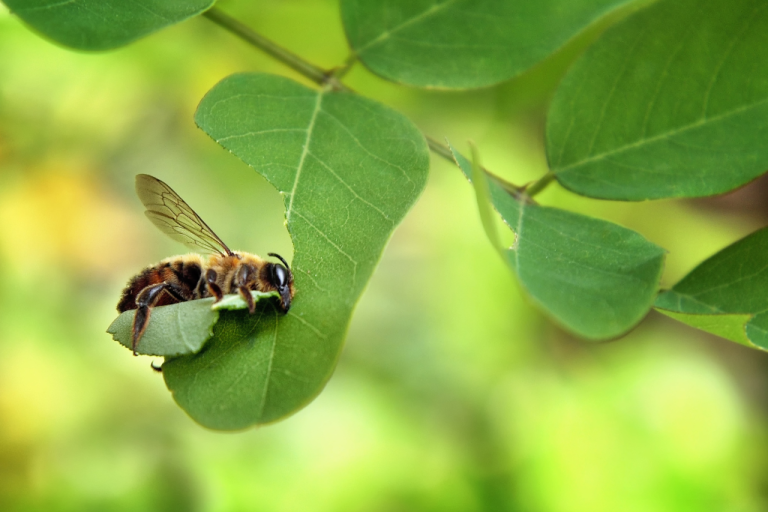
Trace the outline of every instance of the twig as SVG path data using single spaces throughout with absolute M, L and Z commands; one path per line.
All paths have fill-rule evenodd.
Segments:
M 307 61 L 259 34 L 238 20 L 213 7 L 204 13 L 205 17 L 276 59 L 310 80 L 322 86 L 328 86 L 334 89 L 352 93 L 354 92 L 339 80 L 356 61 L 357 57 L 354 53 L 349 57 L 343 66 L 327 71 Z M 429 148 L 436 154 L 454 164 L 453 156 L 449 148 L 426 135 L 425 135 Z M 510 193 L 517 197 L 521 194 L 523 189 L 514 185 L 483 169 L 488 176 Z
M 253 30 L 238 20 L 226 14 L 214 6 L 203 14 L 207 18 L 291 68 L 302 75 L 320 85 L 330 84 L 337 88 L 346 89 L 342 86 L 336 87 L 340 83 L 334 79 L 333 74 L 307 61 L 295 54 L 271 41 Z

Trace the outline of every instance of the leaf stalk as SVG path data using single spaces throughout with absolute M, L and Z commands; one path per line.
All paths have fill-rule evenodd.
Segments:
M 545 189 L 551 182 L 555 180 L 555 174 L 549 172 L 537 181 L 533 182 L 530 186 L 526 188 L 525 192 L 528 197 L 532 198 L 539 193 Z

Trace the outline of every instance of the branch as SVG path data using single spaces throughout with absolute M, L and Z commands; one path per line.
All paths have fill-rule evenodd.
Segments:
M 320 85 L 327 85 L 331 80 L 332 74 L 305 60 L 254 31 L 238 20 L 226 14 L 214 6 L 202 15 L 261 50 L 267 54 L 291 68 L 300 74 Z
M 299 56 L 280 46 L 256 32 L 238 20 L 226 14 L 217 8 L 213 7 L 207 11 L 203 15 L 215 23 L 271 56 L 305 77 L 321 86 L 328 86 L 336 90 L 355 93 L 339 80 L 357 59 L 354 53 L 341 68 L 332 70 L 325 70 L 305 60 Z M 449 148 L 438 142 L 425 134 L 429 148 L 436 154 L 452 163 L 456 163 Z M 519 196 L 523 189 L 503 180 L 483 169 L 489 176 L 511 194 Z

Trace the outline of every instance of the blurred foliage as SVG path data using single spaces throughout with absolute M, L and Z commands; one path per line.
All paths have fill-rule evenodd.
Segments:
M 394 235 L 358 307 L 337 372 L 317 401 L 279 425 L 233 434 L 214 433 L 198 427 L 172 401 L 146 358 L 134 358 L 105 332 L 125 280 L 146 264 L 183 251 L 148 223 L 133 192 L 134 175 L 143 171 L 172 183 L 183 182 L 200 214 L 231 246 L 254 252 L 292 254 L 279 195 L 265 181 L 195 128 L 191 117 L 200 97 L 224 76 L 237 71 L 267 71 L 300 79 L 203 19 L 193 19 L 110 54 L 80 54 L 54 47 L 5 13 L 0 14 L 0 449 L 0 510 L 388 511 L 392 510 L 681 511 L 765 509 L 768 390 L 766 355 L 694 331 L 654 313 L 620 342 L 591 345 L 560 332 L 527 303 L 483 234 L 472 189 L 455 167 L 434 159 L 427 191 Z M 486 166 L 521 183 L 544 174 L 542 113 L 552 87 L 583 40 L 514 82 L 470 93 L 416 91 L 383 82 L 358 65 L 348 74 L 348 85 L 405 113 L 430 135 L 477 142 Z M 674 283 L 704 258 L 759 227 L 761 218 L 737 207 L 706 201 L 627 204 L 585 200 L 553 186 L 540 196 L 543 203 L 605 218 L 636 230 L 669 251 L 663 283 Z M 339 64 L 347 55 L 336 2 L 318 0 L 233 0 L 219 5 L 258 30 L 325 68 Z

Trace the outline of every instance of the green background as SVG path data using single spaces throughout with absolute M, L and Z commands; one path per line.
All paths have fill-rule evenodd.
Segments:
M 198 101 L 216 82 L 236 71 L 266 71 L 300 79 L 203 19 L 192 19 L 110 54 L 77 54 L 50 45 L 3 12 L 0 23 L 0 510 L 386 511 L 391 510 L 681 511 L 765 509 L 768 363 L 764 354 L 700 333 L 654 312 L 623 340 L 600 345 L 577 340 L 557 328 L 526 300 L 482 232 L 473 190 L 455 166 L 434 157 L 426 192 L 395 233 L 354 314 L 341 360 L 325 391 L 306 408 L 279 424 L 234 434 L 214 433 L 198 426 L 173 402 L 160 376 L 105 333 L 126 279 L 149 263 L 187 250 L 166 238 L 145 219 L 132 187 L 135 174 L 150 173 L 174 185 L 233 249 L 292 256 L 280 196 L 270 185 L 194 126 L 193 114 Z M 512 82 L 472 93 L 421 92 L 383 82 L 358 65 L 348 76 L 349 86 L 406 114 L 431 136 L 449 138 L 455 145 L 472 138 L 481 150 L 484 165 L 521 184 L 545 173 L 542 112 L 566 58 Z M 758 228 L 765 219 L 726 207 L 729 203 L 669 201 L 630 204 L 588 201 L 553 185 L 540 196 L 541 203 L 618 222 L 669 250 L 662 284 L 669 288 L 706 257 Z M 223 2 L 220 7 L 324 68 L 340 64 L 348 54 L 335 1 L 262 1 Z

